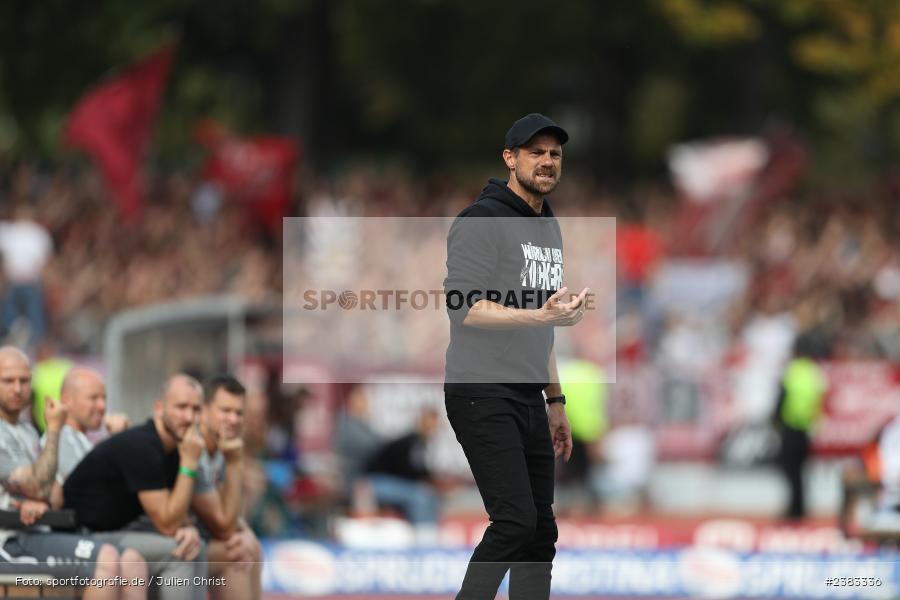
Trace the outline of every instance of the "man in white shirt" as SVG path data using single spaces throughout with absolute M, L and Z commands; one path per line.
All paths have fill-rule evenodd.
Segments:
M 34 348 L 43 338 L 47 330 L 43 285 L 43 270 L 53 251 L 52 238 L 45 228 L 33 220 L 32 208 L 28 205 L 21 205 L 13 211 L 13 220 L 0 223 L 0 256 L 2 260 L 4 272 L 8 285 L 3 301 L 2 321 L 5 329 L 10 330 L 18 319 L 23 316 L 27 319 L 29 328 L 29 346 Z

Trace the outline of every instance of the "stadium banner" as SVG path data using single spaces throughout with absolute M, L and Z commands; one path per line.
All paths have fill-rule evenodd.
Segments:
M 598 519 L 561 517 L 556 520 L 559 532 L 557 548 L 568 550 L 665 550 L 693 545 L 718 548 L 745 553 L 840 556 L 860 554 L 867 548 L 861 540 L 844 536 L 838 527 L 831 524 L 786 524 L 735 518 L 686 518 Z M 407 520 L 391 516 L 339 517 L 335 520 L 335 539 L 343 547 L 357 549 L 403 550 L 416 546 L 415 529 Z M 487 519 L 452 517 L 441 520 L 437 533 L 437 545 L 445 550 L 472 549 L 479 543 L 489 523 Z
M 897 414 L 900 406 L 900 368 L 888 361 L 873 361 L 831 361 L 823 364 L 829 382 L 829 391 L 824 404 L 824 415 L 813 436 L 814 451 L 827 454 L 839 454 L 857 451 L 876 436 L 880 429 Z
M 895 598 L 900 590 L 900 566 L 897 553 L 820 557 L 786 554 L 740 553 L 717 548 L 693 546 L 669 551 L 559 551 L 554 562 L 553 585 L 554 597 L 717 598 L 805 598 L 865 599 Z M 262 582 L 266 592 L 312 597 L 336 594 L 383 594 L 388 597 L 424 594 L 454 594 L 463 578 L 469 556 L 469 550 L 454 551 L 425 549 L 399 551 L 351 550 L 337 546 L 306 541 L 278 541 L 263 543 L 265 562 Z
M 596 368 L 582 374 L 585 383 L 604 383 L 616 381 L 616 220 L 602 217 L 556 218 L 386 218 L 343 216 L 313 216 L 283 220 L 283 364 L 320 361 L 331 366 L 330 384 L 406 383 L 424 378 L 436 384 L 543 384 L 548 381 L 547 363 L 551 346 L 559 362 L 569 359 L 589 360 Z M 486 310 L 530 309 L 531 327 L 495 329 L 462 326 L 474 305 Z M 312 384 L 314 374 L 284 371 L 284 383 Z M 547 321 L 577 308 L 578 321 L 567 327 L 562 320 Z M 339 207 L 312 207 L 310 213 L 340 214 Z M 557 308 L 572 303 L 571 309 Z
M 863 552 L 863 543 L 857 539 L 847 539 L 836 526 L 811 524 L 789 525 L 733 518 L 629 519 L 599 522 L 595 519 L 583 518 L 557 518 L 559 534 L 557 548 L 584 550 L 657 550 L 696 545 L 715 547 L 742 552 L 755 552 L 806 555 L 840 555 Z M 479 542 L 488 524 L 486 519 L 450 519 L 441 521 L 440 539 L 443 545 L 461 544 L 471 548 Z

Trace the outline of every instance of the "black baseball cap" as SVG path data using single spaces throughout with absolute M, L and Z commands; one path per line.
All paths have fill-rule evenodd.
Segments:
M 505 139 L 505 149 L 512 149 L 522 146 L 539 133 L 544 132 L 551 133 L 556 136 L 561 144 L 565 144 L 568 140 L 569 136 L 566 131 L 549 118 L 539 113 L 532 113 L 521 118 L 515 122 L 506 134 Z

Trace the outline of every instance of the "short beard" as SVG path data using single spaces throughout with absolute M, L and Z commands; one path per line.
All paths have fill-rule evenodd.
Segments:
M 3 404 L 0 408 L 0 413 L 8 416 L 10 421 L 18 421 L 20 414 L 24 408 L 20 409 L 13 409 Z
M 163 426 L 166 431 L 176 442 L 180 443 L 183 436 L 177 435 L 175 428 L 171 425 L 169 421 L 163 413 L 162 418 Z
M 522 176 L 518 170 L 515 170 L 515 176 L 517 181 L 521 187 L 530 193 L 539 196 L 544 196 L 552 192 L 559 182 L 558 176 L 553 182 L 549 189 L 545 190 L 540 189 L 536 181 L 527 179 Z

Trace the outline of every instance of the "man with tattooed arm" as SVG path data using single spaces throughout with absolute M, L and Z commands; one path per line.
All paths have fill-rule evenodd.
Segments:
M 48 400 L 46 410 L 47 442 L 41 451 L 37 432 L 31 424 L 19 419 L 29 402 L 31 391 L 31 371 L 29 358 L 16 347 L 0 347 L 0 509 L 18 508 L 25 528 L 20 530 L 0 530 L 0 572 L 45 574 L 60 578 L 92 578 L 96 581 L 122 581 L 121 585 L 85 586 L 83 598 L 87 600 L 112 600 L 116 599 L 141 600 L 146 597 L 146 587 L 130 584 L 140 579 L 147 581 L 146 564 L 138 553 L 132 550 L 121 551 L 112 544 L 102 543 L 91 535 L 52 532 L 35 524 L 48 508 L 48 501 L 57 470 L 59 435 L 67 414 L 61 404 Z

